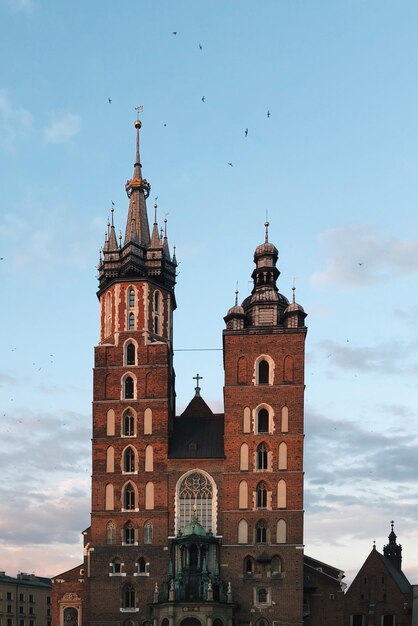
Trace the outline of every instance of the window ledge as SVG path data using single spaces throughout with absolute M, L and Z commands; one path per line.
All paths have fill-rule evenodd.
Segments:
M 139 612 L 139 608 L 120 608 L 120 612 L 125 613 L 134 613 Z
M 126 572 L 111 572 L 110 571 L 109 576 L 114 577 L 122 576 L 122 577 L 127 575 Z
M 133 576 L 145 577 L 149 577 L 149 572 L 144 572 L 138 573 L 140 572 L 134 572 Z

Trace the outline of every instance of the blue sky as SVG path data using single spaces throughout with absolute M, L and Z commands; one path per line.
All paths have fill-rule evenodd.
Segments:
M 414 583 L 418 582 L 418 567 L 414 559 L 418 546 L 417 282 L 418 268 L 418 47 L 416 36 L 418 5 L 412 1 L 272 1 L 142 1 L 70 3 L 39 0 L 2 0 L 0 7 L 0 275 L 2 284 L 0 390 L 0 467 L 2 472 L 0 529 L 1 569 L 54 575 L 81 561 L 80 531 L 89 525 L 90 440 L 92 357 L 99 330 L 96 268 L 112 200 L 117 229 L 124 230 L 127 208 L 124 184 L 133 169 L 135 106 L 142 105 L 141 160 L 154 197 L 158 196 L 160 223 L 167 212 L 169 241 L 179 260 L 175 336 L 178 410 L 192 398 L 195 372 L 202 374 L 202 395 L 215 410 L 222 407 L 223 368 L 220 349 L 223 317 L 233 302 L 237 281 L 241 300 L 249 293 L 253 250 L 263 240 L 266 211 L 270 222 L 270 238 L 279 249 L 279 289 L 289 298 L 295 276 L 297 299 L 308 313 L 306 388 L 306 553 L 346 570 L 348 580 L 361 565 L 376 538 L 378 550 L 385 543 L 392 518 L 404 551 L 404 569 Z M 181 351 L 192 348 L 212 349 L 204 352 Z

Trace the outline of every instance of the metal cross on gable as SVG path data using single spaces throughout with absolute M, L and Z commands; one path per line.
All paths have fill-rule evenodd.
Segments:
M 203 377 L 201 377 L 197 372 L 197 375 L 193 377 L 197 382 L 196 386 L 196 390 L 200 390 L 199 381 L 203 379 Z

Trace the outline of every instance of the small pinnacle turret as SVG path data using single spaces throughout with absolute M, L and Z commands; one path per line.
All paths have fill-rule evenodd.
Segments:
M 402 557 L 402 546 L 396 543 L 397 536 L 394 531 L 394 521 L 391 521 L 391 531 L 388 537 L 389 542 L 383 549 L 383 553 L 386 558 L 395 566 L 398 571 L 401 571 Z

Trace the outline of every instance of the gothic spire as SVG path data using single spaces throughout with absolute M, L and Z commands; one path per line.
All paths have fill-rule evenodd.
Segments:
M 129 200 L 130 200 L 125 233 L 125 245 L 131 241 L 135 241 L 142 245 L 148 245 L 150 242 L 150 236 L 147 212 L 146 203 L 146 199 L 149 195 L 150 189 L 150 185 L 142 176 L 142 166 L 140 160 L 139 137 L 139 132 L 142 125 L 141 121 L 137 119 L 134 124 L 136 131 L 136 154 L 133 174 L 133 178 L 127 181 L 125 187 Z
M 394 521 L 391 521 L 391 531 L 388 537 L 389 542 L 383 549 L 383 553 L 386 558 L 395 566 L 398 571 L 401 571 L 402 557 L 402 546 L 396 542 L 397 537 L 393 529 L 394 525 Z

